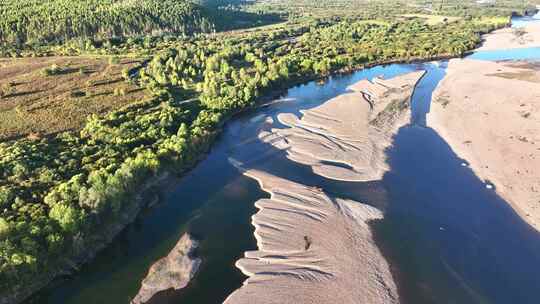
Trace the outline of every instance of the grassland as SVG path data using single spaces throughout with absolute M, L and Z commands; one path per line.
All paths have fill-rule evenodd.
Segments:
M 104 57 L 44 57 L 38 58 L 0 59 L 0 122 L 0 141 L 28 136 L 35 137 L 40 137 L 68 130 L 78 129 L 86 122 L 86 118 L 91 114 L 105 114 L 112 110 L 116 110 L 135 101 L 146 99 L 146 91 L 125 81 L 122 72 L 140 65 L 141 60 L 125 59 L 120 60 L 116 63 L 112 63 L 110 58 Z M 58 67 L 55 75 L 46 75 L 46 70 L 54 66 Z

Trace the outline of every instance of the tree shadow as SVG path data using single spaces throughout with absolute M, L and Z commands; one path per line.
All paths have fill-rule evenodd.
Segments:
M 20 97 L 28 95 L 36 94 L 44 92 L 46 90 L 34 90 L 30 91 L 25 91 L 17 92 L 5 95 L 3 98 L 8 99 L 6 98 Z

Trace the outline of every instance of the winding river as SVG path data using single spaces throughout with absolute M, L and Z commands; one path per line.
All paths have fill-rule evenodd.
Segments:
M 178 292 L 166 291 L 155 296 L 150 303 L 218 304 L 242 284 L 246 277 L 233 265 L 245 252 L 256 248 L 250 218 L 256 211 L 253 202 L 268 195 L 261 190 L 255 181 L 242 175 L 228 160 L 232 156 L 254 154 L 270 150 L 263 142 L 245 145 L 241 141 L 256 137 L 257 127 L 263 119 L 282 113 L 298 113 L 303 109 L 309 109 L 345 92 L 348 86 L 362 79 L 382 76 L 389 78 L 420 69 L 428 71 L 414 92 L 412 121 L 395 135 L 393 147 L 387 152 L 391 169 L 380 182 L 359 183 L 331 181 L 313 174 L 309 168 L 280 157 L 270 160 L 260 156 L 257 161 L 291 180 L 314 186 L 324 186 L 325 191 L 373 205 L 385 211 L 385 219 L 373 224 L 376 241 L 391 264 L 403 303 L 506 303 L 538 304 L 537 292 L 540 285 L 540 234 L 531 228 L 492 190 L 487 189 L 483 181 L 477 178 L 441 137 L 426 124 L 432 93 L 445 74 L 446 61 L 419 64 L 398 64 L 374 67 L 348 75 L 331 77 L 322 84 L 313 82 L 289 89 L 280 101 L 266 107 L 242 115 L 228 124 L 209 156 L 192 171 L 166 190 L 160 204 L 146 211 L 120 235 L 117 241 L 73 277 L 65 278 L 32 298 L 26 303 L 65 303 L 69 304 L 126 303 L 136 294 L 151 262 L 166 255 L 185 230 L 202 240 L 199 252 L 204 261 L 200 271 L 187 288 Z M 479 52 L 472 54 L 470 58 L 485 60 L 540 59 L 540 48 Z

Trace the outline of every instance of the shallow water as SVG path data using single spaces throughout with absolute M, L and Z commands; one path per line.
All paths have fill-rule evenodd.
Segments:
M 510 49 L 500 50 L 482 51 L 476 52 L 466 57 L 470 59 L 485 60 L 493 61 L 514 60 L 536 60 L 540 59 L 540 47 L 535 47 L 533 48 L 526 48 Z
M 516 28 L 520 28 L 525 26 L 531 23 L 532 22 L 540 22 L 540 12 L 537 13 L 537 14 L 533 16 L 521 17 L 517 17 L 512 19 L 512 27 Z
M 250 216 L 256 211 L 252 203 L 268 194 L 261 191 L 255 181 L 241 175 L 228 161 L 228 157 L 243 158 L 258 156 L 252 165 L 307 185 L 316 185 L 337 196 L 355 199 L 385 210 L 386 219 L 374 224 L 378 242 L 391 262 L 396 273 L 404 303 L 537 303 L 535 297 L 540 278 L 535 270 L 540 269 L 540 235 L 520 219 L 509 206 L 472 173 L 437 134 L 425 124 L 432 92 L 445 74 L 446 61 L 422 64 L 399 64 L 375 67 L 348 75 L 331 77 L 322 86 L 314 82 L 289 89 L 282 102 L 243 115 L 229 124 L 207 159 L 165 194 L 161 204 L 146 212 L 120 236 L 118 240 L 74 277 L 65 280 L 39 294 L 27 303 L 127 303 L 136 293 L 151 263 L 166 254 L 186 230 L 202 240 L 200 254 L 205 261 L 199 273 L 186 290 L 178 292 L 168 291 L 158 294 L 150 303 L 220 304 L 232 291 L 240 287 L 245 278 L 234 266 L 235 261 L 247 250 L 256 248 Z M 415 90 L 411 125 L 402 128 L 395 137 L 394 147 L 388 151 L 391 169 L 380 182 L 358 183 L 330 181 L 313 174 L 309 168 L 294 163 L 279 155 L 261 154 L 270 149 L 262 143 L 241 144 L 238 138 L 252 138 L 264 118 L 287 112 L 298 114 L 300 109 L 308 109 L 345 92 L 348 86 L 362 79 L 382 76 L 389 78 L 423 68 L 428 71 Z M 482 60 L 540 59 L 540 50 L 520 49 L 492 52 L 478 52 L 469 57 Z

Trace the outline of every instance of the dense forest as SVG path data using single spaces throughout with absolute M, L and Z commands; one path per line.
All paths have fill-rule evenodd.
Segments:
M 307 15 L 313 17 L 354 16 L 367 19 L 384 17 L 391 18 L 399 14 L 423 13 L 453 16 L 496 16 L 509 15 L 514 12 L 520 14 L 540 4 L 539 0 L 500 0 L 482 3 L 474 0 L 399 0 L 395 1 L 383 0 L 322 0 L 318 1 L 304 0 L 258 0 L 256 1 L 244 1 L 238 5 L 246 10 L 256 12 L 267 12 L 284 13 L 290 18 L 303 18 Z
M 0 44 L 36 44 L 54 41 L 63 41 L 76 37 L 84 37 L 91 38 L 153 34 L 173 33 L 179 35 L 214 31 L 214 25 L 203 9 L 187 0 L 142 0 L 138 1 L 118 0 L 54 0 L 50 1 L 30 0 L 23 1 L 15 0 L 5 0 L 0 3 Z
M 9 1 L 1 3 L 1 30 L 3 41 L 48 39 L 49 35 L 63 38 L 77 35 L 135 33 L 148 29 L 182 34 L 174 38 L 148 38 L 120 40 L 116 44 L 106 43 L 79 46 L 78 52 L 89 51 L 97 53 L 122 55 L 135 54 L 149 56 L 149 61 L 136 73 L 125 73 L 125 80 L 148 90 L 153 97 L 101 116 L 91 115 L 82 129 L 42 138 L 29 138 L 0 143 L 0 294 L 13 293 L 29 282 L 34 282 L 70 265 L 104 239 L 103 234 L 138 203 L 135 197 L 144 184 L 165 173 L 180 174 L 194 165 L 209 148 L 224 123 L 233 115 L 255 105 L 259 97 L 304 81 L 320 78 L 336 72 L 345 72 L 371 65 L 400 61 L 461 56 L 478 45 L 481 34 L 509 24 L 509 14 L 500 12 L 498 16 L 478 17 L 481 13 L 431 25 L 419 19 L 386 18 L 386 12 L 370 21 L 363 18 L 308 18 L 252 31 L 190 36 L 183 34 L 196 31 L 213 31 L 211 23 L 193 5 L 180 1 Z M 52 17 L 44 24 L 39 23 L 45 14 Z M 71 15 L 60 23 L 55 17 Z M 371 12 L 376 12 L 379 5 L 373 4 Z M 258 9 L 255 4 L 242 4 Z M 235 4 L 230 9 L 242 9 Z

